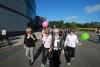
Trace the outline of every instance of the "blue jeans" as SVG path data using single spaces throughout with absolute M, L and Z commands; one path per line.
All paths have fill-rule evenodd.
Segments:
M 26 56 L 29 58 L 27 59 L 32 61 L 30 62 L 33 62 L 34 58 L 33 59 L 34 53 L 34 47 L 26 47 Z

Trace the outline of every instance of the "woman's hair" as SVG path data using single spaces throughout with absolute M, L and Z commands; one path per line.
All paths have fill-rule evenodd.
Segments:
M 74 30 L 72 28 L 71 30 L 70 28 L 69 33 L 73 32 L 74 34 Z
M 26 30 L 26 34 L 27 33 L 31 32 L 32 34 L 32 28 L 28 27 Z
M 49 29 L 47 27 L 44 31 L 44 33 L 49 33 Z
M 55 33 L 59 33 L 59 29 L 54 29 L 53 32 Z

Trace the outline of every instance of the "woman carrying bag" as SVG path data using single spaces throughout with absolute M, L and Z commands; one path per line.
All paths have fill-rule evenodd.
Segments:
M 60 57 L 62 46 L 62 40 L 59 34 L 59 29 L 54 29 L 54 35 L 52 39 L 51 50 L 50 64 L 50 67 L 59 67 L 60 63 Z
M 49 52 L 52 40 L 52 36 L 49 32 L 49 29 L 48 28 L 44 30 L 44 33 L 42 38 L 43 44 L 43 49 L 42 53 L 43 51 L 42 58 L 42 62 L 41 67 L 45 67 L 45 64 L 49 57 Z

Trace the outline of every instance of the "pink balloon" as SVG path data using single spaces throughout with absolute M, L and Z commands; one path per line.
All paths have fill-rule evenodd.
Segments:
M 42 24 L 43 28 L 49 27 L 48 26 L 48 22 L 46 21 L 45 20 Z

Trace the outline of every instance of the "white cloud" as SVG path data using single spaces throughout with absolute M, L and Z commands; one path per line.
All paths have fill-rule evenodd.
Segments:
M 100 10 L 100 4 L 95 4 L 97 5 L 88 6 L 84 8 L 86 13 L 90 13 L 99 12 Z
M 77 16 L 70 16 L 66 18 L 69 20 L 73 20 L 71 21 L 78 19 L 76 18 L 80 18 Z
M 71 22 L 75 22 L 81 17 L 76 16 L 68 16 L 67 19 L 67 21 Z

